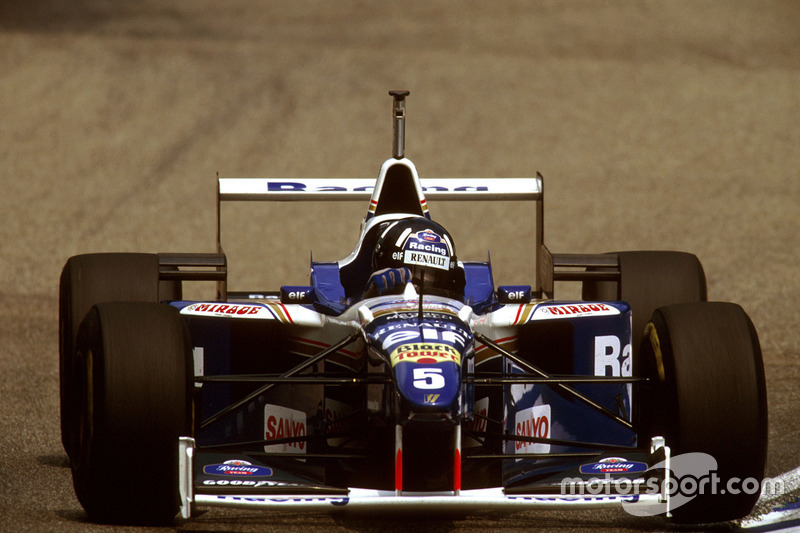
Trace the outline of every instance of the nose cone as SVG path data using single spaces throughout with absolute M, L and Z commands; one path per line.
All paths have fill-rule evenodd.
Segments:
M 458 317 L 459 307 L 449 300 L 444 299 L 422 300 L 422 317 L 419 310 L 420 302 L 417 298 L 398 302 L 393 300 L 381 301 L 372 309 L 374 317 L 364 329 L 371 349 L 380 354 L 382 360 L 391 365 L 392 376 L 400 401 L 401 412 L 448 414 L 457 415 L 461 407 L 462 381 L 462 365 L 470 363 L 471 359 L 465 359 L 465 355 L 472 355 L 473 336 L 469 327 Z M 471 393 L 468 388 L 463 390 L 465 395 Z
M 462 352 L 456 347 L 440 343 L 410 343 L 399 346 L 390 355 L 398 391 L 407 404 L 407 407 L 414 411 L 441 412 L 448 412 L 456 410 L 461 389 L 461 368 Z

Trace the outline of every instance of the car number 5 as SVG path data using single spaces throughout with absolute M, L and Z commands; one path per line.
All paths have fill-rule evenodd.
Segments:
M 413 375 L 414 379 L 413 384 L 415 388 L 428 390 L 444 388 L 445 380 L 442 374 L 443 370 L 439 368 L 415 368 L 413 371 Z

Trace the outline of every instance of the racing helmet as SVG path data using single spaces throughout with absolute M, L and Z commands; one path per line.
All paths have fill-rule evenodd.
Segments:
M 411 282 L 425 293 L 459 298 L 463 296 L 464 284 L 464 274 L 458 264 L 453 240 L 445 228 L 430 219 L 423 217 L 411 217 L 390 222 L 381 228 L 374 250 L 372 267 L 374 272 L 389 268 L 408 268 L 411 273 Z

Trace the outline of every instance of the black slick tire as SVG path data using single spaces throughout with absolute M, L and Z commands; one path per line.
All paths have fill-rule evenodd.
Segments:
M 674 510 L 672 520 L 679 523 L 700 523 L 729 521 L 746 515 L 756 503 L 765 469 L 768 427 L 766 389 L 761 350 L 755 328 L 744 310 L 736 304 L 719 302 L 695 302 L 669 306 L 657 309 L 647 327 L 647 335 L 640 348 L 644 375 L 650 378 L 650 385 L 643 387 L 641 423 L 646 434 L 664 436 L 674 458 L 680 454 L 698 452 L 709 454 L 716 459 L 720 490 L 697 494 L 693 499 Z M 735 478 L 750 484 L 734 487 L 738 493 L 728 489 L 727 482 Z
M 104 523 L 163 525 L 171 524 L 179 508 L 178 477 L 178 437 L 191 435 L 191 357 L 186 326 L 175 309 L 165 304 L 134 302 L 100 303 L 89 311 L 79 330 L 73 369 L 72 389 L 68 407 L 75 425 L 76 447 L 71 462 L 74 488 L 78 499 L 91 520 Z

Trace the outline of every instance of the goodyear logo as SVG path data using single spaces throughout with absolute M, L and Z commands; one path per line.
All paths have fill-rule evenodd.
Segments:
M 390 355 L 392 366 L 402 362 L 413 362 L 421 364 L 431 364 L 450 361 L 460 365 L 460 353 L 454 347 L 438 343 L 412 343 L 408 344 L 404 344 L 395 349 Z

